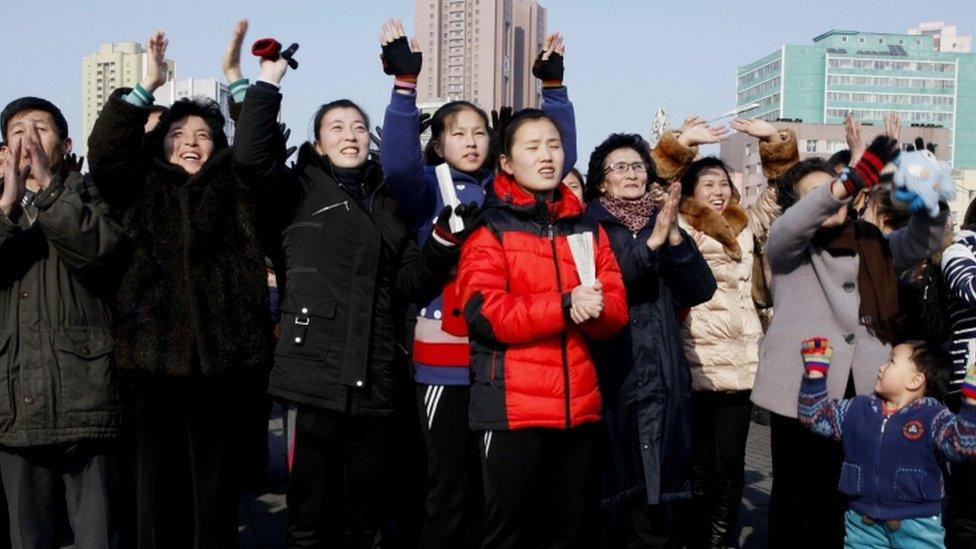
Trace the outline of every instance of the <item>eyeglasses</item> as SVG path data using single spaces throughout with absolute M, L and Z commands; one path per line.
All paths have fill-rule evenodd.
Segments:
M 604 169 L 604 174 L 615 173 L 613 174 L 621 175 L 625 174 L 629 169 L 633 169 L 637 173 L 646 172 L 647 168 L 647 164 L 643 162 L 634 162 L 630 163 L 621 161 L 622 162 L 617 162 L 610 165 Z

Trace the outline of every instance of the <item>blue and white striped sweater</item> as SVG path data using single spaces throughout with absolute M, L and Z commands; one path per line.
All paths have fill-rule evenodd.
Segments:
M 950 395 L 959 392 L 966 373 L 967 365 L 976 358 L 968 356 L 970 344 L 976 342 L 976 232 L 964 230 L 958 233 L 954 241 L 943 253 L 941 265 L 950 297 L 948 308 L 952 324 L 952 333 L 951 352 L 953 359 L 953 374 L 950 386 Z

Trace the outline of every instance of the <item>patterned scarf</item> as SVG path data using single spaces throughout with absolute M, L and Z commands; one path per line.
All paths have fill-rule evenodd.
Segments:
M 647 192 L 638 199 L 628 199 L 613 197 L 607 194 L 602 195 L 599 199 L 600 202 L 606 210 L 623 224 L 633 233 L 639 232 L 648 222 L 651 216 L 654 212 L 654 207 L 651 193 Z

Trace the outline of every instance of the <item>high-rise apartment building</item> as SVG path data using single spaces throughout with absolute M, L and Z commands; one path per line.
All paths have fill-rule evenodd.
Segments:
M 543 44 L 546 31 L 546 11 L 533 0 L 415 0 L 415 33 L 424 54 L 424 65 L 418 80 L 418 101 L 425 102 L 467 100 L 489 110 L 511 105 L 515 108 L 538 107 L 540 103 L 539 86 L 531 76 L 531 63 Z
M 119 87 L 132 87 L 142 79 L 146 71 L 146 52 L 140 44 L 133 42 L 101 44 L 98 52 L 84 57 L 82 65 L 82 94 L 83 138 L 85 142 L 102 107 L 112 92 Z M 175 62 L 166 59 L 168 67 L 167 79 L 172 80 L 175 74 Z
M 882 126 L 884 113 L 898 111 L 904 126 L 934 125 L 950 129 L 951 139 L 946 157 L 958 168 L 976 168 L 976 54 L 957 51 L 944 51 L 945 38 L 937 48 L 932 34 L 890 34 L 832 30 L 813 39 L 813 45 L 784 45 L 778 50 L 751 63 L 737 67 L 737 105 L 759 103 L 759 107 L 747 115 L 771 120 L 788 119 L 820 124 L 841 124 L 846 113 L 852 112 L 857 119 Z
M 178 100 L 187 97 L 204 97 L 216 101 L 220 106 L 221 111 L 225 119 L 224 129 L 229 141 L 232 143 L 236 126 L 230 116 L 229 107 L 232 99 L 227 85 L 216 78 L 188 78 L 177 80 L 169 80 L 155 92 L 156 103 L 168 107 Z

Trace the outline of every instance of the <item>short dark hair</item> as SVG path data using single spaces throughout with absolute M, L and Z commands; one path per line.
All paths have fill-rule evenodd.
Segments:
M 794 165 L 776 180 L 777 190 L 777 201 L 782 210 L 785 211 L 799 200 L 798 182 L 811 173 L 821 172 L 833 176 L 837 175 L 832 165 L 820 158 L 809 158 Z
M 49 113 L 52 116 L 60 138 L 63 141 L 68 138 L 68 124 L 63 114 L 59 108 L 49 101 L 41 98 L 29 96 L 25 96 L 14 100 L 7 104 L 0 114 L 0 128 L 2 128 L 2 136 L 6 141 L 7 135 L 7 131 L 10 120 L 16 115 L 23 112 L 33 110 L 37 110 Z
M 731 187 L 732 185 L 732 179 L 727 166 L 723 161 L 716 157 L 712 156 L 707 156 L 694 161 L 689 166 L 680 179 L 681 185 L 681 192 L 683 196 L 692 196 L 699 178 L 704 171 L 715 168 L 722 169 L 729 181 Z
M 894 231 L 906 225 L 909 221 L 911 217 L 911 212 L 904 204 L 893 201 L 891 188 L 886 188 L 882 186 L 876 186 L 870 191 L 869 198 L 871 204 L 875 205 L 878 214 L 884 217 L 884 223 Z
M 321 123 L 325 115 L 330 111 L 339 108 L 351 108 L 357 110 L 363 118 L 365 124 L 368 132 L 370 125 L 370 120 L 367 114 L 359 105 L 348 99 L 339 99 L 321 105 L 313 117 L 313 134 L 316 142 L 319 140 Z
M 944 402 L 949 386 L 952 373 L 952 356 L 938 345 L 924 340 L 910 340 L 902 343 L 910 346 L 912 350 L 911 359 L 917 369 L 925 376 L 926 388 L 925 395 Z
M 515 136 L 520 128 L 527 123 L 540 120 L 547 120 L 553 124 L 556 128 L 561 137 L 563 137 L 563 131 L 555 119 L 540 109 L 527 108 L 517 112 L 507 121 L 503 127 L 498 130 L 499 141 L 498 148 L 501 154 L 510 155 Z
M 146 141 L 151 150 L 157 151 L 161 154 L 163 141 L 172 124 L 189 116 L 197 116 L 203 119 L 210 129 L 214 148 L 213 153 L 215 154 L 228 146 L 228 140 L 224 130 L 225 119 L 220 110 L 220 106 L 213 100 L 203 97 L 187 97 L 179 100 L 163 112 L 157 125 L 146 137 Z
M 430 138 L 425 149 L 425 158 L 427 163 L 432 165 L 443 163 L 443 158 L 436 153 L 434 147 L 435 143 L 440 139 L 449 125 L 453 123 L 459 113 L 465 110 L 469 110 L 474 112 L 481 117 L 485 125 L 489 138 L 491 137 L 491 127 L 489 119 L 485 111 L 473 104 L 467 101 L 452 101 L 438 108 L 432 116 L 430 120 L 430 129 L 431 133 Z
M 650 144 L 638 134 L 620 133 L 613 133 L 597 146 L 591 154 L 588 165 L 584 189 L 584 198 L 588 201 L 598 198 L 600 194 L 599 185 L 605 180 L 604 165 L 606 159 L 613 151 L 625 148 L 633 150 L 638 154 L 647 166 L 647 186 L 657 178 L 655 166 L 650 154 Z
M 832 168 L 838 165 L 847 166 L 851 161 L 852 155 L 850 150 L 846 149 L 837 152 L 830 156 L 827 162 Z

